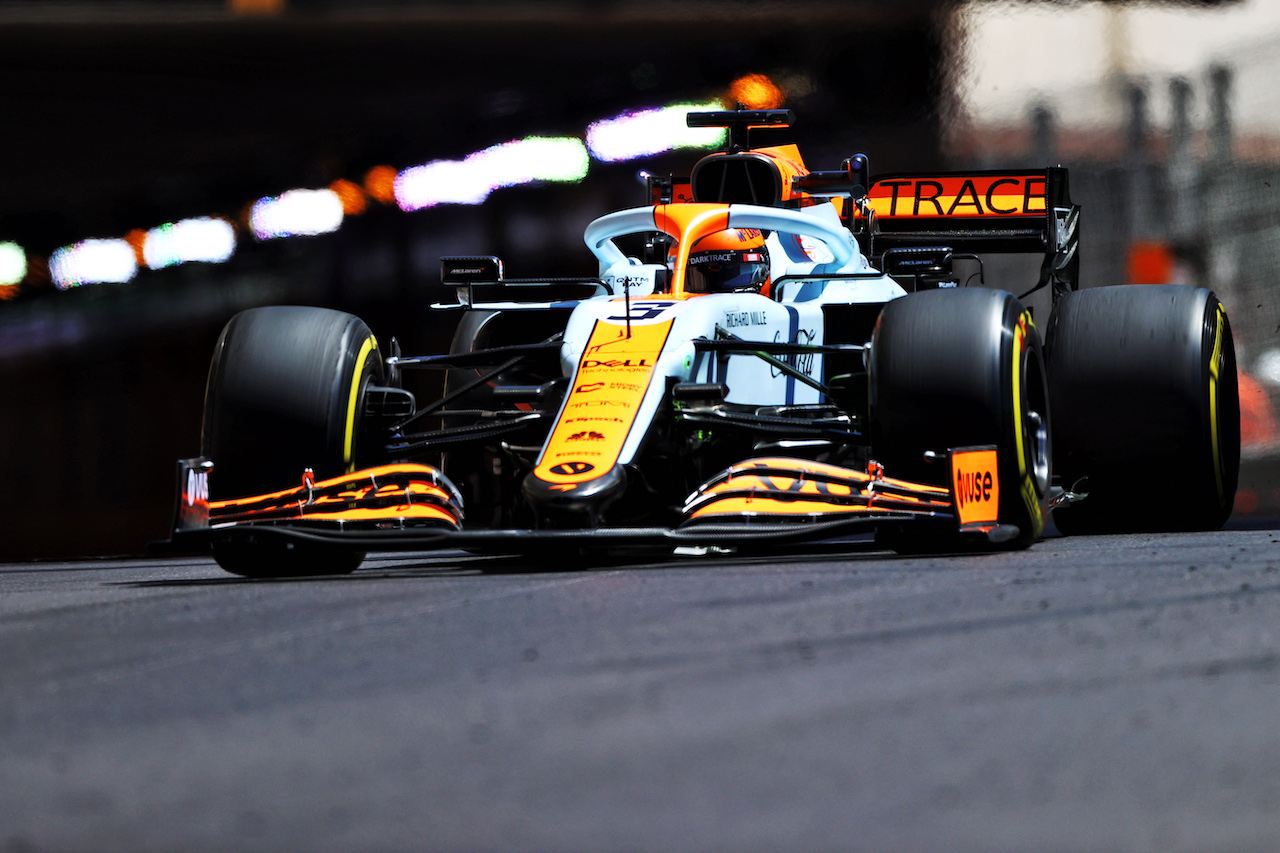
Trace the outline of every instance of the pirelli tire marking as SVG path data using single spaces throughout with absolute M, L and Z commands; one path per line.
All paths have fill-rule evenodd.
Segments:
M 1220 375 L 1224 360 L 1223 343 L 1223 335 L 1225 324 L 1225 310 L 1220 302 L 1216 304 L 1214 339 L 1209 366 L 1209 411 L 1212 460 L 1218 499 L 1220 504 L 1225 501 L 1225 493 L 1222 472 L 1218 410 L 1218 403 Z
M 377 347 L 376 339 L 371 334 L 363 342 L 357 356 L 349 391 L 345 423 L 343 453 L 344 473 L 354 472 L 354 441 L 356 430 L 357 407 L 361 388 L 361 380 L 367 360 Z
M 1014 332 L 1012 352 L 1012 392 L 1019 485 L 1019 492 L 1029 515 L 1036 535 L 1044 527 L 1039 495 L 1032 471 L 1027 462 L 1027 451 L 1025 435 L 1025 406 L 1023 391 L 1023 363 L 1026 352 L 1026 339 L 1029 334 L 1035 334 L 1035 326 L 1029 312 L 1023 310 Z

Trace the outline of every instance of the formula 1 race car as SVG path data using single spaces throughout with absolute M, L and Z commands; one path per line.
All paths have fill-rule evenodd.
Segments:
M 902 553 L 1026 548 L 1040 536 L 1050 510 L 1063 533 L 1214 528 L 1232 510 L 1239 460 L 1239 412 L 1232 336 L 1225 312 L 1212 292 L 1182 285 L 1077 288 L 1079 215 L 1062 169 L 870 176 L 865 156 L 850 157 L 838 170 L 810 172 L 794 145 L 751 149 L 750 128 L 791 124 L 788 110 L 690 113 L 690 125 L 728 127 L 727 149 L 700 159 L 688 177 L 648 178 L 649 204 L 597 218 L 584 232 L 599 275 L 572 279 L 512 280 L 497 257 L 445 257 L 441 277 L 456 290 L 456 334 L 445 355 L 383 356 L 366 324 L 351 315 L 317 307 L 251 308 L 230 320 L 216 346 L 206 391 L 202 456 L 181 461 L 173 546 L 208 549 L 229 572 L 249 576 L 343 573 L 356 569 L 367 551 L 442 549 L 521 555 L 550 566 L 589 564 L 594 555 L 770 551 L 873 533 L 878 544 Z M 1035 253 L 1043 257 L 1038 278 L 1023 285 L 984 282 L 980 253 Z M 406 370 L 443 370 L 443 395 L 423 405 L 402 384 Z M 1019 297 L 994 285 L 1053 294 L 1045 342 Z M 638 248 L 634 258 L 618 246 L 629 238 Z

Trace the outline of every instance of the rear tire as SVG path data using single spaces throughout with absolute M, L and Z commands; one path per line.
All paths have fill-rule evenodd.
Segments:
M 313 468 L 316 481 L 356 470 L 362 451 L 358 441 L 365 388 L 381 379 L 382 363 L 373 334 L 356 316 L 322 308 L 291 306 L 253 308 L 234 316 L 224 329 L 215 348 L 205 398 L 202 451 L 215 464 L 209 479 L 211 500 L 220 500 L 286 489 L 299 484 L 305 468 Z M 229 572 L 253 577 L 345 573 L 356 569 L 364 554 L 338 549 L 300 545 L 289 547 L 273 542 L 214 542 L 214 557 Z
M 1065 489 L 1087 493 L 1085 500 L 1055 509 L 1054 520 L 1060 531 L 1070 534 L 1217 529 L 1230 516 L 1238 479 L 1240 443 L 1237 374 L 1230 324 L 1217 298 L 1209 290 L 1176 285 L 1091 288 L 1071 294 L 1058 303 L 1048 325 L 1046 348 L 1054 426 L 1055 465 Z
M 1008 542 L 982 546 L 992 549 L 1029 547 L 1040 535 L 1046 517 L 1050 475 L 1049 404 L 1040 340 L 1028 310 L 1012 295 L 1002 291 L 976 288 L 926 291 L 894 300 L 885 306 L 873 338 L 869 365 L 871 396 L 871 453 L 884 467 L 886 476 L 941 486 L 949 485 L 950 471 L 944 455 L 951 448 L 994 444 L 1000 457 L 1000 522 L 1018 526 L 1018 535 Z M 914 553 L 954 549 L 962 544 L 955 532 L 930 530 L 908 523 L 897 529 L 888 528 L 877 539 L 897 551 Z M 941 458 L 926 462 L 924 452 L 933 450 Z

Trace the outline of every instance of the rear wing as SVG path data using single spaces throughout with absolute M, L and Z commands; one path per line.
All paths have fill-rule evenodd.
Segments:
M 1077 287 L 1079 207 L 1070 201 L 1067 169 L 1059 167 L 1036 170 L 1002 170 L 943 173 L 900 173 L 875 176 L 859 213 L 855 215 L 854 229 L 871 260 L 879 266 L 887 251 L 942 246 L 958 252 L 1036 253 L 1045 256 L 1037 289 L 1051 284 L 1055 298 Z

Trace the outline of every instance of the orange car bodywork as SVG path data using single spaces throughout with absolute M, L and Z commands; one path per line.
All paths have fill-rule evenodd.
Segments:
M 213 526 L 250 522 L 269 523 L 283 522 L 367 526 L 429 526 L 457 530 L 462 525 L 462 508 L 457 492 L 439 472 L 429 466 L 409 462 L 365 469 L 334 478 L 316 481 L 306 472 L 299 487 L 255 496 L 207 503 L 208 521 Z

